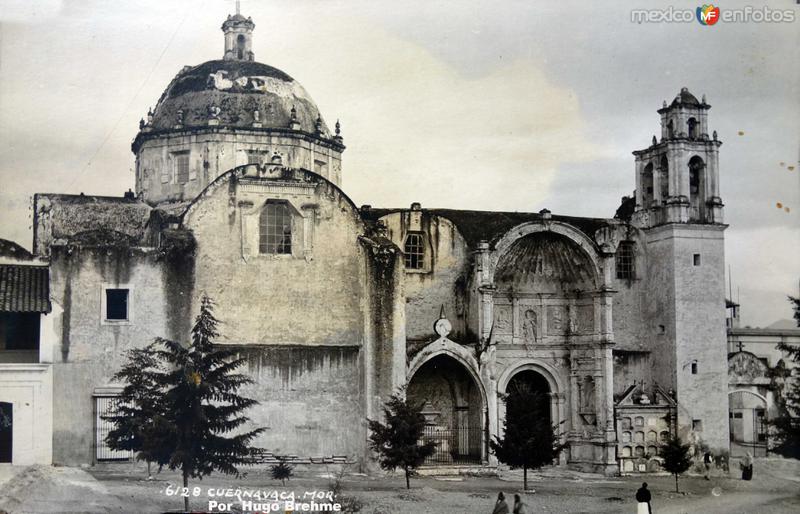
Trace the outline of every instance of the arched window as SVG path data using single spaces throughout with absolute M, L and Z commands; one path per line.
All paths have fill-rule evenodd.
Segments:
M 668 138 L 674 138 L 674 124 L 672 120 L 670 120 L 667 125 L 667 128 Z
M 292 254 L 292 220 L 290 211 L 287 203 L 278 201 L 268 201 L 262 210 L 259 217 L 259 252 L 263 254 Z
M 635 278 L 635 261 L 634 242 L 630 241 L 622 241 L 619 245 L 615 256 L 616 264 L 616 274 L 618 279 L 631 279 Z
M 642 173 L 642 177 L 641 181 L 642 187 L 642 191 L 644 207 L 649 207 L 653 199 L 653 164 L 649 163 L 644 169 Z
M 697 127 L 698 123 L 696 119 L 694 118 L 689 118 L 688 123 L 687 121 L 688 129 L 688 138 L 693 139 L 697 138 Z
M 424 237 L 422 233 L 414 232 L 407 235 L 404 245 L 405 265 L 406 269 L 413 269 L 418 270 L 423 268 L 424 262 Z
M 239 34 L 237 38 L 237 58 L 240 59 L 244 59 L 245 44 L 246 40 L 245 36 L 243 34 Z
M 659 175 L 660 193 L 662 201 L 665 201 L 669 195 L 669 169 L 667 156 L 663 155 L 660 160 Z
M 705 162 L 698 156 L 693 156 L 689 162 L 689 195 L 691 211 L 690 214 L 690 219 L 701 219 L 703 206 L 701 199 L 703 195 Z

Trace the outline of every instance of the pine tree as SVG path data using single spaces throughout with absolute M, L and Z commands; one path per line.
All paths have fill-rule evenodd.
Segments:
M 285 485 L 285 481 L 289 479 L 293 474 L 293 467 L 287 463 L 285 457 L 280 457 L 278 463 L 270 467 L 270 473 L 273 480 L 281 480 L 283 486 Z
M 191 344 L 187 347 L 173 341 L 157 339 L 163 348 L 157 351 L 157 356 L 170 367 L 159 379 L 165 387 L 165 399 L 169 423 L 174 429 L 174 444 L 168 465 L 172 469 L 181 469 L 184 487 L 188 487 L 189 478 L 201 478 L 215 471 L 240 477 L 237 465 L 254 463 L 256 449 L 249 446 L 252 440 L 265 429 L 261 428 L 228 436 L 224 435 L 237 430 L 250 420 L 241 413 L 259 402 L 235 394 L 238 388 L 253 381 L 247 377 L 233 372 L 246 363 L 245 359 L 236 358 L 233 351 L 216 346 L 212 343 L 219 335 L 217 329 L 218 321 L 213 314 L 213 302 L 206 296 L 202 296 L 200 312 L 193 327 Z M 188 511 L 188 496 L 184 507 Z
M 559 434 L 549 420 L 549 399 L 545 394 L 531 389 L 524 385 L 520 385 L 503 398 L 506 408 L 503 437 L 495 436 L 495 440 L 490 442 L 491 449 L 500 462 L 508 465 L 512 468 L 523 468 L 523 488 L 527 491 L 527 469 L 538 469 L 555 461 L 565 446 L 559 442 Z
M 690 454 L 690 444 L 684 444 L 678 436 L 671 436 L 661 448 L 661 456 L 664 460 L 663 468 L 675 476 L 676 493 L 680 491 L 678 483 L 679 476 L 690 468 L 692 464 L 692 460 Z
M 774 451 L 787 457 L 800 458 L 800 347 L 781 342 L 777 348 L 785 353 L 797 366 L 785 376 L 786 381 L 784 397 L 778 400 L 780 415 L 769 423 L 775 430 L 776 445 Z M 788 297 L 794 308 L 794 317 L 800 327 L 800 298 Z
M 160 436 L 165 426 L 163 395 L 157 380 L 160 365 L 155 356 L 154 343 L 146 347 L 129 350 L 127 354 L 127 361 L 120 370 L 113 376 L 113 380 L 126 384 L 119 397 L 113 414 L 102 417 L 116 427 L 107 434 L 106 441 L 110 449 L 120 451 L 131 451 L 136 453 L 136 459 L 146 461 L 148 468 L 148 478 L 152 478 L 151 471 L 151 463 L 157 463 L 160 468 L 169 462 L 169 437 Z
M 108 418 L 116 425 L 109 442 L 116 449 L 131 449 L 162 466 L 181 470 L 184 488 L 188 488 L 188 478 L 201 478 L 214 471 L 239 476 L 238 465 L 256 463 L 257 448 L 250 447 L 250 442 L 265 429 L 239 431 L 250 420 L 242 413 L 259 402 L 237 395 L 238 388 L 252 382 L 248 377 L 234 372 L 247 361 L 236 357 L 235 352 L 214 345 L 213 341 L 219 336 L 217 329 L 218 321 L 213 314 L 213 302 L 205 295 L 201 301 L 201 309 L 191 333 L 191 341 L 186 347 L 175 341 L 158 338 L 155 343 L 143 349 L 130 352 L 128 362 L 117 374 L 117 378 L 128 381 L 118 413 Z M 189 511 L 189 499 L 187 495 L 184 499 L 184 509 Z
M 410 489 L 410 475 L 435 451 L 436 443 L 429 441 L 420 443 L 425 428 L 425 418 L 421 413 L 422 405 L 413 404 L 399 393 L 391 396 L 384 406 L 383 410 L 386 424 L 373 420 L 367 420 L 370 432 L 369 441 L 370 448 L 378 454 L 379 463 L 382 469 L 394 471 L 397 467 L 404 470 L 407 489 Z

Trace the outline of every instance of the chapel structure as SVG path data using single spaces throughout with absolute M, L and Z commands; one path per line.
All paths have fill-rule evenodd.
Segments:
M 12 462 L 90 463 L 129 456 L 108 450 L 103 439 L 110 426 L 101 418 L 111 410 L 122 386 L 111 379 L 129 349 L 144 346 L 159 336 L 185 342 L 203 293 L 214 299 L 223 337 L 218 341 L 247 358 L 247 372 L 255 381 L 241 392 L 261 403 L 250 411 L 251 425 L 268 428 L 253 444 L 300 463 L 352 463 L 370 468 L 366 420 L 380 418 L 382 403 L 401 387 L 424 408 L 426 437 L 440 443 L 428 465 L 495 465 L 488 441 L 503 431 L 503 395 L 523 386 L 545 393 L 544 411 L 567 445 L 560 463 L 571 468 L 608 473 L 659 470 L 658 447 L 671 433 L 720 451 L 728 448 L 727 380 L 722 203 L 719 192 L 718 152 L 721 143 L 709 126 L 709 105 L 684 88 L 658 111 L 662 130 L 647 148 L 634 152 L 636 191 L 608 218 L 575 217 L 548 212 L 496 212 L 428 208 L 415 202 L 408 208 L 357 207 L 342 188 L 344 140 L 338 120 L 331 130 L 306 90 L 287 73 L 256 61 L 255 23 L 237 12 L 223 22 L 224 48 L 221 58 L 181 69 L 143 120 L 132 144 L 136 164 L 133 190 L 120 197 L 53 194 L 35 195 L 33 254 L 2 261 L 3 269 L 15 273 L 15 302 L 0 303 L 5 318 L 23 315 L 34 331 L 0 349 L 0 384 L 24 381 L 29 389 L 4 389 L 0 400 L 14 407 Z M 44 419 L 45 437 L 26 438 L 26 427 Z M 7 371 L 12 349 L 22 346 L 14 372 Z M 36 288 L 23 288 L 24 276 L 38 279 Z

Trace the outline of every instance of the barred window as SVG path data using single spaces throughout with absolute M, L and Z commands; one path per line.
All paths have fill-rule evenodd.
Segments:
M 635 262 L 634 243 L 630 241 L 622 241 L 617 249 L 616 258 L 616 274 L 618 279 L 630 279 L 635 278 Z
M 292 234 L 292 223 L 291 214 L 288 205 L 284 202 L 278 202 L 268 201 L 262 210 L 259 219 L 259 252 L 263 254 L 291 254 Z
M 182 152 L 174 155 L 176 175 L 177 183 L 182 184 L 186 184 L 189 180 L 190 171 L 189 168 L 190 163 L 189 156 L 189 152 Z
M 422 233 L 409 233 L 406 238 L 404 246 L 405 262 L 405 267 L 408 269 L 422 269 L 424 262 L 424 238 Z

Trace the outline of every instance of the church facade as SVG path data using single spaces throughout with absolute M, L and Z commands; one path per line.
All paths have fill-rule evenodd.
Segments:
M 355 205 L 342 189 L 344 141 L 338 120 L 331 131 L 308 93 L 286 73 L 253 60 L 253 21 L 237 13 L 224 21 L 224 58 L 181 69 L 141 125 L 131 148 L 136 158 L 135 190 L 119 198 L 38 193 L 34 200 L 34 250 L 36 262 L 49 267 L 46 340 L 35 357 L 52 383 L 52 463 L 77 464 L 124 457 L 103 447 L 104 415 L 122 386 L 110 380 L 128 349 L 146 345 L 158 336 L 185 341 L 203 293 L 214 299 L 223 337 L 219 340 L 248 359 L 247 371 L 255 382 L 242 392 L 261 403 L 249 412 L 252 425 L 268 428 L 254 444 L 299 462 L 349 462 L 368 467 L 366 418 L 380 418 L 382 402 L 401 388 L 422 406 L 428 425 L 425 436 L 440 443 L 431 465 L 496 463 L 487 442 L 501 432 L 505 415 L 502 396 L 522 384 L 546 393 L 549 418 L 568 445 L 560 463 L 579 469 L 608 473 L 658 470 L 657 445 L 671 433 L 718 450 L 728 450 L 727 377 L 722 202 L 719 195 L 718 139 L 708 128 L 708 104 L 685 89 L 660 109 L 661 135 L 648 148 L 634 152 L 636 189 L 611 218 L 581 218 L 541 212 L 496 212 L 426 208 L 416 203 L 398 210 Z

